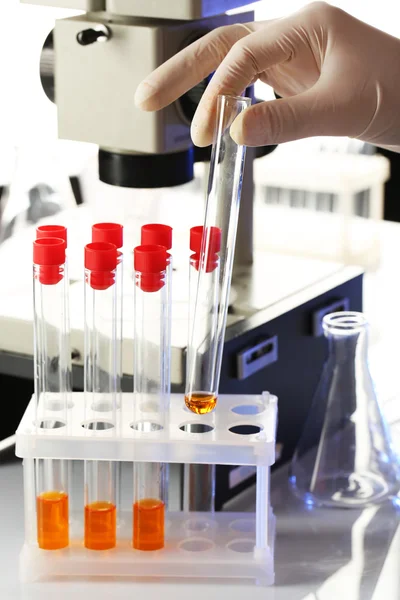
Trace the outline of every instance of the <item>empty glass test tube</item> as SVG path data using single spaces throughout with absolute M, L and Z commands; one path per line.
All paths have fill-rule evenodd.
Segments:
M 65 275 L 65 241 L 56 238 L 37 239 L 33 245 L 33 292 L 34 314 L 34 380 L 36 404 L 36 415 L 35 420 L 38 431 L 49 429 L 68 428 L 68 393 L 70 389 L 69 329 L 68 304 L 68 281 Z M 69 546 L 68 461 L 54 459 L 36 459 L 36 485 L 37 539 L 40 549 L 53 550 Z
M 217 401 L 224 339 L 235 248 L 246 147 L 237 145 L 230 135 L 230 127 L 236 117 L 250 105 L 251 99 L 242 97 L 219 96 L 218 101 L 215 133 L 211 158 L 205 217 L 198 259 L 197 283 L 191 284 L 191 293 L 194 303 L 190 318 L 189 346 L 186 376 L 185 405 L 193 412 L 203 414 L 211 411 L 215 408 Z M 215 335 L 209 339 L 206 353 L 204 348 L 204 304 L 210 285 L 210 261 L 215 251 L 215 233 L 220 230 L 220 242 L 218 284 L 218 292 L 213 296 L 216 303 L 211 312 L 216 315 Z M 199 374 L 203 372 L 208 372 L 207 379 L 203 375 L 199 382 Z M 214 327 L 213 318 L 208 318 L 208 325 Z M 197 389 L 200 382 L 204 389 Z M 198 240 L 194 251 L 198 252 Z M 198 287 L 193 292 L 193 285 Z
M 168 362 L 170 357 L 166 318 L 169 313 L 166 280 L 168 259 L 165 247 L 154 245 L 145 245 L 134 248 L 134 288 L 135 292 L 134 309 L 134 413 L 133 428 L 137 435 L 149 434 L 156 435 L 166 427 L 166 417 L 169 407 L 169 387 L 165 380 L 170 370 Z M 164 548 L 165 497 L 167 484 L 165 464 L 156 462 L 134 463 L 134 483 L 133 528 L 132 544 L 135 549 L 149 551 Z
M 85 346 L 84 371 L 85 426 L 88 437 L 101 434 L 104 438 L 115 435 L 117 392 L 117 362 L 118 356 L 116 344 L 117 337 L 116 324 L 117 302 L 117 250 L 115 245 L 103 242 L 86 244 L 84 257 L 85 267 L 84 336 Z M 116 545 L 116 463 L 111 461 L 86 460 L 84 469 L 85 491 L 84 546 L 93 550 L 104 550 L 112 548 Z

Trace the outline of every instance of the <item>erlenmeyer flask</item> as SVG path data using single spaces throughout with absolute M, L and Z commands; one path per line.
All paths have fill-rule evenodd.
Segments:
M 290 482 L 294 493 L 309 505 L 359 508 L 381 502 L 398 491 L 400 487 L 400 469 L 391 444 L 390 433 L 378 403 L 368 365 L 368 324 L 362 313 L 352 312 L 342 312 L 329 314 L 323 320 L 324 334 L 328 341 L 329 355 L 304 429 L 292 460 Z

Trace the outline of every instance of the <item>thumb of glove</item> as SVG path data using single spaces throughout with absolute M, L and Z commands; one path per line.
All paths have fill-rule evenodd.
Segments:
M 293 96 L 259 103 L 252 106 L 238 116 L 233 123 L 230 130 L 232 138 L 240 145 L 255 146 L 272 145 L 315 136 L 341 136 L 357 134 L 357 118 L 350 119 L 347 111 L 341 106 L 336 106 L 334 97 L 330 94 L 325 94 L 317 84 L 305 92 Z

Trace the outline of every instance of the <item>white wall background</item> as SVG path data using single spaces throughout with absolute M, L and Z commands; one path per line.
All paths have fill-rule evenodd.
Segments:
M 57 18 L 77 14 L 72 11 L 20 4 L 18 0 L 1 0 L 0 15 L 0 145 L 12 144 L 17 145 L 48 136 L 52 137 L 56 135 L 56 109 L 43 93 L 38 75 L 40 54 L 43 43 Z

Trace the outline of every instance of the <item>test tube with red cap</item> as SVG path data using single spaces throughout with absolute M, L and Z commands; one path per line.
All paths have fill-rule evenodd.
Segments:
M 117 249 L 116 291 L 116 324 L 117 382 L 117 408 L 121 408 L 122 402 L 123 352 L 123 276 L 124 272 L 123 247 L 123 227 L 121 224 L 109 222 L 96 223 L 92 227 L 92 243 L 102 242 L 114 244 Z M 121 489 L 122 463 L 116 463 L 116 500 L 117 514 L 118 516 L 121 504 Z
M 117 386 L 116 311 L 117 265 L 118 259 L 116 245 L 104 242 L 98 242 L 85 245 L 84 260 L 85 265 L 84 336 L 85 347 L 84 372 L 85 430 L 89 438 L 100 434 L 106 438 L 115 435 L 116 421 Z M 84 544 L 86 548 L 94 550 L 106 550 L 116 546 L 116 463 L 112 461 L 85 461 L 84 475 L 85 479 L 85 507 Z
M 219 254 L 221 247 L 221 230 L 216 227 L 211 227 L 209 233 L 209 239 L 207 256 L 202 255 L 203 225 L 190 229 L 190 248 L 191 252 L 189 272 L 189 335 L 187 353 L 187 369 L 185 399 L 186 407 L 196 414 L 206 414 L 214 409 L 217 401 L 218 387 L 217 359 L 220 346 L 223 342 L 218 335 L 219 282 L 220 272 L 220 265 Z M 202 285 L 198 287 L 200 260 L 205 260 Z
M 61 239 L 53 238 L 37 239 L 33 244 L 34 347 L 34 380 L 36 404 L 36 412 L 35 421 L 38 432 L 50 429 L 68 428 L 68 396 L 70 379 L 69 352 L 68 282 L 65 273 L 65 242 Z M 42 549 L 49 550 L 61 549 L 69 545 L 68 462 L 63 460 L 49 459 L 36 459 L 37 531 L 38 546 Z
M 68 245 L 68 241 L 67 228 L 62 225 L 52 224 L 50 225 L 42 225 L 37 227 L 36 232 L 36 239 L 40 239 L 53 238 L 62 239 L 65 243 L 66 254 L 64 268 L 64 278 L 68 285 L 69 281 L 68 266 L 68 257 L 67 253 Z M 70 327 L 69 294 L 67 294 L 65 299 L 66 305 L 65 310 L 67 321 L 67 333 L 68 337 L 67 341 L 64 345 L 67 355 L 65 358 L 65 363 L 67 366 L 68 407 L 72 407 L 72 379 L 71 356 L 70 340 L 69 337 Z
M 169 362 L 168 333 L 167 315 L 169 314 L 166 281 L 166 273 L 168 260 L 166 247 L 154 245 L 145 245 L 134 248 L 134 404 L 133 427 L 136 436 L 150 433 L 155 436 L 161 435 L 166 423 L 166 416 L 169 409 L 169 386 L 165 380 L 170 372 Z M 148 551 L 164 548 L 165 497 L 167 481 L 165 465 L 161 463 L 134 463 L 134 491 L 132 544 L 135 549 Z
M 236 144 L 230 134 L 230 128 L 235 119 L 250 105 L 251 99 L 242 97 L 218 96 L 215 130 L 211 157 L 204 225 L 191 231 L 191 250 L 198 256 L 192 269 L 194 283 L 191 290 L 192 313 L 187 366 L 187 374 L 185 404 L 193 413 L 202 414 L 212 411 L 217 403 L 217 399 L 232 275 L 246 147 Z M 216 254 L 219 254 L 219 270 L 218 290 L 214 298 L 217 305 L 208 316 L 204 314 L 205 307 L 209 304 L 209 289 L 212 295 L 215 289 L 210 283 L 211 275 L 217 268 Z M 209 389 L 196 389 L 202 378 Z M 218 315 L 215 328 L 215 311 Z M 207 375 L 201 375 L 202 367 Z M 201 337 L 206 330 L 206 338 Z
M 123 228 L 122 224 L 105 222 L 92 225 L 92 243 L 102 242 L 114 244 L 117 249 L 117 258 L 116 295 L 116 337 L 117 359 L 117 407 L 121 407 L 122 393 L 122 387 L 123 365 L 122 363 L 123 355 L 122 349 L 123 345 L 123 272 L 124 268 L 123 259 Z

